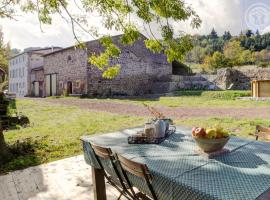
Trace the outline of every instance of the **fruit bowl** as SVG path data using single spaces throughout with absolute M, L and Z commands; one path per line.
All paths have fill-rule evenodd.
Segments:
M 215 139 L 201 138 L 197 137 L 193 137 L 197 145 L 199 146 L 202 151 L 211 153 L 212 152 L 218 151 L 223 149 L 223 148 L 227 143 L 229 141 L 230 137 Z
M 206 129 L 198 127 L 194 127 L 192 130 L 192 136 L 194 139 L 196 143 L 200 148 L 202 151 L 210 153 L 213 152 L 218 151 L 223 149 L 223 148 L 229 140 L 230 138 L 229 132 L 220 127 L 214 128 L 210 128 Z

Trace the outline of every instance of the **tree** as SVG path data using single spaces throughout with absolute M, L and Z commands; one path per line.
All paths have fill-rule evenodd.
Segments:
M 223 51 L 226 58 L 230 60 L 231 64 L 234 66 L 239 65 L 241 64 L 241 60 L 240 59 L 241 55 L 244 50 L 241 46 L 239 41 L 235 40 L 231 41 L 229 41 L 229 42 L 225 44 L 224 49 Z
M 213 28 L 209 36 L 210 37 L 208 38 L 213 40 L 218 38 L 217 32 L 216 32 L 214 28 Z
M 187 53 L 186 57 L 186 61 L 189 62 L 199 63 L 203 63 L 204 57 L 206 56 L 206 52 L 205 48 L 203 48 L 199 46 L 195 46 L 191 51 Z
M 253 30 L 246 30 L 245 34 L 247 38 L 248 36 L 248 38 L 254 35 L 252 31 Z
M 18 4 L 18 0 L 1 0 L 0 3 L 0 18 L 8 18 L 13 19 L 15 14 L 14 4 Z
M 207 56 L 204 61 L 204 65 L 209 68 L 211 69 L 215 69 L 227 67 L 229 66 L 228 61 L 225 56 L 223 56 L 225 55 L 220 52 L 215 52 L 211 58 L 211 56 Z
M 10 55 L 10 48 L 9 44 L 5 44 L 4 41 L 4 35 L 1 28 L 0 29 L 0 68 L 4 70 L 7 74 L 8 72 L 8 58 Z
M 114 78 L 121 67 L 118 65 L 111 65 L 110 58 L 118 58 L 121 52 L 119 48 L 112 41 L 111 36 L 98 33 L 97 27 L 90 26 L 87 19 L 90 13 L 98 13 L 102 19 L 102 25 L 109 30 L 115 30 L 123 33 L 121 40 L 122 45 L 132 45 L 136 40 L 140 39 L 139 31 L 142 23 L 144 31 L 148 37 L 145 41 L 145 46 L 153 52 L 166 54 L 168 62 L 176 61 L 182 61 L 187 52 L 193 48 L 190 36 L 181 32 L 178 34 L 174 31 L 173 24 L 183 21 L 190 20 L 192 28 L 197 28 L 201 25 L 201 20 L 194 10 L 182 0 L 106 0 L 79 0 L 80 6 L 76 3 L 74 4 L 80 9 L 81 15 L 76 15 L 72 14 L 72 9 L 70 9 L 70 1 L 64 0 L 28 0 L 27 3 L 22 5 L 24 12 L 37 12 L 39 19 L 42 24 L 51 24 L 53 19 L 53 14 L 58 14 L 63 17 L 68 16 L 74 36 L 77 41 L 79 47 L 85 47 L 84 43 L 79 38 L 76 30 L 78 29 L 90 35 L 94 40 L 102 36 L 101 43 L 105 50 L 101 53 L 93 54 L 89 57 L 89 62 L 99 68 L 103 73 L 103 77 L 108 78 Z M 158 32 L 154 34 L 153 26 Z
M 252 64 L 256 61 L 255 60 L 253 56 L 251 51 L 249 50 L 246 50 L 242 51 L 242 52 L 240 56 L 240 63 L 243 64 Z
M 153 52 L 158 53 L 165 53 L 169 62 L 173 62 L 175 60 L 182 61 L 186 53 L 191 50 L 193 46 L 190 36 L 181 32 L 178 34 L 174 31 L 173 24 L 189 20 L 191 28 L 197 28 L 201 25 L 201 20 L 194 10 L 182 0 L 83 0 L 75 1 L 75 5 L 80 10 L 80 14 L 72 14 L 72 8 L 71 1 L 65 0 L 30 0 L 17 2 L 19 0 L 1 0 L 0 5 L 0 18 L 14 18 L 15 12 L 13 5 L 18 3 L 24 12 L 37 12 L 39 20 L 41 24 L 52 24 L 54 14 L 58 14 L 70 22 L 72 31 L 78 47 L 84 48 L 85 44 L 80 39 L 77 33 L 78 29 L 83 32 L 86 33 L 94 39 L 101 37 L 101 43 L 104 48 L 103 52 L 99 54 L 92 54 L 89 59 L 89 62 L 99 68 L 103 73 L 103 78 L 113 78 L 119 73 L 120 65 L 111 65 L 110 58 L 118 58 L 121 52 L 119 47 L 114 44 L 110 35 L 102 34 L 98 33 L 97 27 L 90 26 L 88 22 L 89 14 L 94 14 L 98 13 L 102 19 L 102 23 L 103 27 L 109 30 L 115 30 L 124 33 L 120 41 L 122 45 L 131 45 L 141 37 L 139 33 L 141 25 L 143 23 L 144 31 L 148 37 L 145 41 L 145 46 Z M 0 132 L 0 151 L 5 143 L 3 138 Z M 158 32 L 154 35 L 153 27 L 158 28 Z M 160 34 L 160 38 L 156 37 Z
M 231 39 L 232 37 L 231 33 L 229 31 L 225 31 L 223 35 L 223 40 L 226 41 Z

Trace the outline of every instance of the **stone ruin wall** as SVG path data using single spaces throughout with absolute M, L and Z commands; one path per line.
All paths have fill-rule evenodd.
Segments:
M 223 90 L 227 89 L 244 90 L 249 90 L 251 87 L 251 80 L 270 80 L 270 68 L 262 68 L 254 66 L 245 66 L 243 67 L 238 67 L 222 69 L 218 70 L 216 74 L 197 74 L 193 76 L 172 76 L 172 81 L 173 85 L 172 88 L 177 89 L 209 89 L 216 90 L 220 89 Z

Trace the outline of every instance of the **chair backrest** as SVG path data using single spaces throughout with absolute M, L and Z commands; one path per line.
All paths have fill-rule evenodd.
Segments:
M 91 146 L 94 152 L 96 159 L 100 166 L 105 172 L 104 175 L 110 183 L 114 186 L 116 186 L 116 188 L 122 195 L 123 189 L 125 192 L 129 197 L 126 196 L 128 200 L 129 199 L 133 197 L 132 195 L 127 189 L 119 172 L 115 163 L 116 159 L 116 158 L 113 154 L 111 149 L 109 148 L 99 146 L 92 143 L 91 142 Z M 103 166 L 101 159 L 99 158 L 101 158 L 104 160 L 109 160 L 113 168 L 113 171 L 109 171 L 110 166 L 109 168 L 105 163 Z M 109 178 L 109 174 L 110 176 L 114 176 L 114 174 L 116 179 L 117 177 L 121 185 L 122 189 L 119 190 L 117 183 L 115 183 L 113 179 Z M 108 176 L 107 174 L 108 172 Z
M 119 161 L 123 169 L 136 176 L 143 178 L 147 177 L 150 180 L 148 181 L 152 181 L 152 177 L 153 178 L 147 166 L 147 165 L 130 160 L 118 154 L 117 153 L 117 158 Z
M 150 172 L 147 166 L 147 165 L 133 161 L 122 156 L 118 154 L 116 154 L 116 157 L 119 161 L 122 168 L 123 175 L 124 175 L 127 182 L 132 189 L 132 187 L 131 183 L 126 173 L 124 172 L 128 172 L 138 177 L 143 178 L 146 182 L 149 189 L 154 200 L 157 200 L 157 197 L 155 193 L 151 183 L 153 179 L 153 177 Z M 134 194 L 133 190 L 132 191 Z
M 111 159 L 113 157 L 112 152 L 110 148 L 102 147 L 91 143 L 91 145 L 93 149 L 95 154 L 100 157 L 106 160 L 107 159 Z
M 270 127 L 266 127 L 258 125 L 256 127 L 256 133 L 257 131 L 256 135 L 256 139 L 257 141 L 259 137 L 265 138 L 266 139 L 270 139 Z
M 270 133 L 270 127 L 265 127 L 258 125 L 257 124 L 256 129 L 259 133 L 260 132 Z

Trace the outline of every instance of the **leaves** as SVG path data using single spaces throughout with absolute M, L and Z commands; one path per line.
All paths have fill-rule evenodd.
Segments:
M 80 44 L 77 34 L 78 29 L 89 34 L 95 38 L 98 34 L 95 27 L 90 27 L 84 15 L 91 13 L 97 13 L 102 19 L 102 24 L 108 31 L 113 30 L 124 33 L 120 40 L 123 45 L 131 45 L 135 42 L 140 39 L 140 32 L 142 23 L 149 27 L 145 30 L 150 37 L 145 42 L 146 48 L 148 48 L 153 52 L 158 53 L 163 52 L 167 55 L 169 63 L 175 60 L 182 61 L 185 55 L 192 47 L 191 41 L 183 33 L 177 34 L 173 27 L 180 22 L 190 20 L 192 28 L 198 28 L 201 23 L 201 20 L 194 10 L 183 0 L 79 0 L 83 20 L 71 12 L 70 1 L 64 0 L 26 0 L 21 2 L 24 12 L 37 12 L 40 22 L 46 24 L 52 24 L 52 16 L 57 13 L 71 23 L 71 26 L 74 37 Z M 111 41 L 110 36 L 102 36 L 101 43 L 105 50 L 101 53 L 91 55 L 89 59 L 90 63 L 96 66 L 101 70 L 107 69 L 110 65 L 109 59 L 119 57 L 121 50 Z M 152 31 L 152 27 L 160 31 L 156 34 Z M 161 35 L 161 38 L 155 37 Z M 113 72 L 117 71 L 113 68 Z M 96 27 L 100 26 L 99 23 Z
M 162 51 L 163 47 L 160 41 L 151 39 L 146 40 L 144 41 L 147 48 L 150 50 L 155 53 L 160 53 Z
M 118 75 L 121 67 L 120 66 L 118 63 L 117 65 L 110 67 L 106 70 L 103 72 L 102 76 L 103 78 L 112 79 Z
M 98 55 L 94 54 L 90 56 L 89 60 L 90 64 L 95 65 L 99 70 L 103 71 L 103 78 L 106 78 L 111 79 L 118 74 L 118 73 L 120 69 L 120 65 L 118 65 L 110 66 L 110 58 L 118 58 L 121 52 L 119 48 L 113 43 L 112 38 L 108 36 L 103 36 L 105 37 L 101 38 L 100 42 L 105 49 L 106 50 Z
M 124 29 L 124 33 L 121 39 L 122 44 L 127 45 L 132 45 L 133 43 L 139 39 L 140 35 L 139 31 L 137 30 L 135 26 L 128 26 Z

